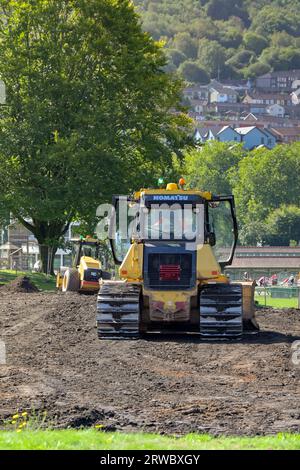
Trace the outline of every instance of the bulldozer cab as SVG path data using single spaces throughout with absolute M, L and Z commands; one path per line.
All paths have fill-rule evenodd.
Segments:
M 95 260 L 99 260 L 99 244 L 98 240 L 89 238 L 82 238 L 78 240 L 71 240 L 72 244 L 72 264 L 75 269 L 80 265 L 80 261 L 82 257 L 87 257 Z
M 110 240 L 115 263 L 121 265 L 132 243 L 165 243 L 176 244 L 185 243 L 191 251 L 196 250 L 198 245 L 209 244 L 213 249 L 217 260 L 223 268 L 232 263 L 238 237 L 238 233 L 233 196 L 210 196 L 207 200 L 197 192 L 178 190 L 176 194 L 161 190 L 160 192 L 153 193 L 149 190 L 134 197 L 124 196 L 115 196 L 113 200 L 114 210 L 110 222 Z
M 240 283 L 231 283 L 229 278 L 223 273 L 225 267 L 232 263 L 238 237 L 238 230 L 233 196 L 216 196 L 211 193 L 198 190 L 183 190 L 182 179 L 179 185 L 170 182 L 165 189 L 142 189 L 131 197 L 123 196 L 115 196 L 113 200 L 114 209 L 111 215 L 109 237 L 115 262 L 120 265 L 119 272 L 120 279 L 113 282 L 102 282 L 97 304 L 97 321 L 99 338 L 132 338 L 148 332 L 175 331 L 199 332 L 202 337 L 211 338 L 239 338 L 245 330 L 258 329 L 254 317 L 254 298 L 252 286 Z

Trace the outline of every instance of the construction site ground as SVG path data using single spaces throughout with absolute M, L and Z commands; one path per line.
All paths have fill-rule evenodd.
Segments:
M 18 410 L 25 410 L 32 414 L 47 412 L 46 425 L 65 428 L 102 424 L 104 430 L 156 432 L 175 435 L 193 432 L 232 435 L 253 435 L 300 431 L 300 367 L 291 362 L 292 344 L 300 338 L 300 310 L 262 310 L 257 313 L 262 332 L 257 336 L 250 336 L 239 342 L 204 342 L 194 337 L 154 337 L 133 341 L 98 341 L 95 324 L 95 296 L 49 293 L 22 293 L 0 289 L 0 340 L 5 343 L 7 359 L 5 364 L 0 365 L 0 419 L 8 419 Z

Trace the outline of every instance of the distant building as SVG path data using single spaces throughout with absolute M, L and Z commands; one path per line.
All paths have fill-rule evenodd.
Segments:
M 274 134 L 268 130 L 259 128 L 256 126 L 252 126 L 248 127 L 242 127 L 234 129 L 241 135 L 241 141 L 245 149 L 251 150 L 260 146 L 264 146 L 270 150 L 276 146 L 277 140 Z
M 273 91 L 291 92 L 298 87 L 298 83 L 300 82 L 300 70 L 291 70 L 289 71 L 283 71 L 271 72 L 261 76 L 256 79 L 255 86 L 258 90 L 261 90 L 275 92 Z
M 238 247 L 236 251 L 232 266 L 226 268 L 226 271 L 234 281 L 241 279 L 246 271 L 251 279 L 256 280 L 263 276 L 269 277 L 275 274 L 277 274 L 280 281 L 287 278 L 292 274 L 297 275 L 300 271 L 300 246 L 296 247 Z
M 214 81 L 209 85 L 210 91 L 210 103 L 237 103 L 238 101 L 238 93 L 232 87 L 228 87 L 224 86 L 216 81 Z
M 194 135 L 194 138 L 197 143 L 203 144 L 210 141 L 230 142 L 242 144 L 245 149 L 250 150 L 263 146 L 269 149 L 274 148 L 277 142 L 277 136 L 269 130 L 256 127 L 257 126 L 243 127 L 237 127 L 235 128 L 229 125 L 222 126 L 224 127 L 215 126 L 204 128 L 197 128 Z
M 266 112 L 272 116 L 279 117 L 284 117 L 285 115 L 285 110 L 284 106 L 277 104 L 273 104 L 266 107 Z
M 296 106 L 300 104 L 300 86 L 299 88 L 291 93 L 291 100 L 293 105 Z
M 0 246 L 0 268 L 12 268 L 24 271 L 32 270 L 35 263 L 39 258 L 39 245 L 33 234 L 21 224 L 18 222 L 12 221 L 6 228 L 6 235 Z M 58 269 L 62 265 L 67 266 L 71 266 L 71 254 L 70 250 L 58 249 L 55 256 L 54 263 L 54 269 Z M 68 241 L 72 236 L 72 232 L 77 223 L 71 225 L 65 236 L 65 240 Z
M 242 141 L 242 137 L 240 133 L 237 130 L 230 126 L 224 126 L 219 132 L 217 136 L 217 140 L 221 142 L 234 142 L 241 143 Z
M 289 128 L 272 128 L 272 132 L 276 135 L 278 140 L 283 143 L 289 144 L 295 142 L 300 141 L 300 127 L 293 127 Z
M 292 100 L 290 94 L 284 93 L 263 93 L 255 91 L 251 92 L 248 92 L 243 100 L 243 103 L 251 104 L 272 105 L 277 104 L 283 106 L 288 106 L 292 105 Z
M 186 87 L 183 91 L 183 96 L 191 101 L 194 100 L 199 100 L 208 102 L 209 100 L 209 94 L 210 94 L 208 86 L 194 85 L 195 86 Z

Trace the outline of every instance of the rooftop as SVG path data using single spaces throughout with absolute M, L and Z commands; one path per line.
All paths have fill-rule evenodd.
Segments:
M 294 247 L 283 247 L 276 246 L 272 247 L 239 247 L 237 248 L 233 263 L 231 267 L 234 269 L 245 269 L 249 268 L 260 269 L 268 268 L 275 269 L 295 269 L 300 271 L 300 246 Z M 224 253 L 228 251 L 224 249 Z
M 259 77 L 258 77 L 259 79 L 264 78 L 269 78 L 286 77 L 286 76 L 290 77 L 295 78 L 295 79 L 300 78 L 300 69 L 296 69 L 298 70 L 282 71 L 270 72 Z
M 253 130 L 257 128 L 257 126 L 251 126 L 249 127 L 240 127 L 235 129 L 236 131 L 237 132 L 242 135 L 246 135 L 247 134 Z

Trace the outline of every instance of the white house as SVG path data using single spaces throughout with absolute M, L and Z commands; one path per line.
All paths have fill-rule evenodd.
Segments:
M 212 81 L 210 85 L 209 84 L 210 92 L 210 103 L 237 103 L 238 99 L 238 93 L 233 89 L 229 87 L 224 86 L 216 81 Z
M 241 137 L 241 140 L 245 149 L 251 150 L 260 146 L 264 146 L 270 149 L 274 148 L 277 142 L 276 138 L 269 130 L 265 129 L 261 129 L 255 126 L 246 127 L 236 128 L 235 131 L 239 133 Z
M 300 88 L 300 79 L 295 79 L 297 80 L 294 80 L 292 84 L 292 89 L 294 90 L 298 90 L 296 89 Z
M 269 115 L 277 117 L 284 117 L 285 115 L 285 110 L 284 106 L 280 105 L 276 103 L 266 107 L 266 111 Z
M 300 86 L 298 89 L 291 93 L 291 96 L 292 104 L 295 105 L 295 106 L 300 104 Z

